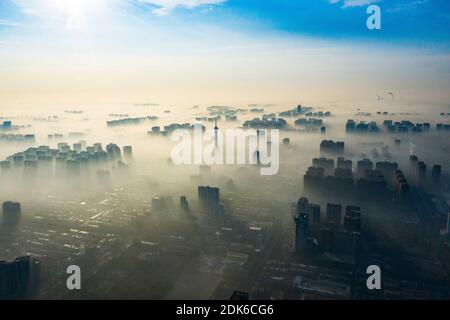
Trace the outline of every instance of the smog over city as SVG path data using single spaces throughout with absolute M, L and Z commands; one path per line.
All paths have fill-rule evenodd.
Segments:
M 222 311 L 222 315 L 277 315 L 277 304 L 259 303 L 264 300 L 449 300 L 450 294 L 450 19 L 447 1 L 388 1 L 318 0 L 314 1 L 150 0 L 5 0 L 0 3 L 0 261 L 0 300 L 182 300 L 167 313 L 210 317 Z M 236 304 L 204 308 L 191 301 L 250 301 L 244 312 Z

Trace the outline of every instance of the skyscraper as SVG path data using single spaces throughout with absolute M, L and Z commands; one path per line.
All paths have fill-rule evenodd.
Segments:
M 29 256 L 16 258 L 13 262 L 0 261 L 0 299 L 22 299 L 33 298 L 37 296 L 39 292 L 40 261 Z
M 360 232 L 361 230 L 361 211 L 360 207 L 356 206 L 346 206 L 344 220 L 344 227 L 346 231 L 356 232 Z
M 426 181 L 427 167 L 425 163 L 421 161 L 420 160 L 417 164 L 416 174 L 417 184 L 422 187 L 425 185 Z
M 297 207 L 297 212 L 295 213 L 299 214 L 303 213 L 307 213 L 308 203 L 308 199 L 306 197 L 302 197 L 298 200 Z
M 3 203 L 3 224 L 7 225 L 8 226 L 16 226 L 18 223 L 20 219 L 21 213 L 21 204 L 17 202 L 7 201 Z
M 223 215 L 224 211 L 223 205 L 220 204 L 220 197 L 219 188 L 215 187 L 205 186 L 198 186 L 198 198 L 200 210 L 201 210 L 211 215 L 217 216 L 218 215 Z
M 433 187 L 438 187 L 440 183 L 441 173 L 441 166 L 439 165 L 434 165 L 432 169 L 431 175 L 431 179 L 432 181 Z
M 339 227 L 341 222 L 341 205 L 337 204 L 327 203 L 327 211 L 326 216 L 327 218 L 327 222 L 330 226 Z
M 112 143 L 111 143 L 106 146 L 106 151 L 108 155 L 108 157 L 112 160 L 120 160 L 121 158 L 121 151 L 119 147 L 116 144 Z
M 308 215 L 306 212 L 298 214 L 294 217 L 294 221 L 296 226 L 295 231 L 295 252 L 303 252 L 307 245 L 308 225 Z
M 321 216 L 320 212 L 321 212 L 320 206 L 315 204 L 308 204 L 308 214 L 312 216 L 312 223 L 315 224 L 320 224 L 320 220 Z
M 123 153 L 124 157 L 128 160 L 131 160 L 132 156 L 132 146 L 124 146 L 123 149 Z

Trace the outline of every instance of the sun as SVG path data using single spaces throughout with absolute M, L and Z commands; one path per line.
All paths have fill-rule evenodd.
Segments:
M 88 29 L 88 20 L 103 13 L 106 9 L 107 5 L 107 0 L 46 0 L 45 5 L 52 11 L 61 16 L 61 18 L 65 19 L 66 27 L 69 29 L 73 30 Z

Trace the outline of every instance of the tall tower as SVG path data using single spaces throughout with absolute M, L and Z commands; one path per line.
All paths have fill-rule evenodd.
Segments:
M 308 222 L 308 214 L 306 213 L 299 213 L 294 217 L 294 221 L 296 226 L 295 233 L 295 252 L 303 252 L 307 245 Z
M 214 135 L 215 133 L 215 147 L 218 148 L 218 131 L 219 129 L 217 125 L 217 117 L 215 120 Z
M 258 128 L 256 131 L 257 134 L 256 139 L 256 150 L 254 154 L 254 155 L 256 162 L 257 165 L 261 165 L 260 156 L 259 146 L 260 136 L 260 131 Z

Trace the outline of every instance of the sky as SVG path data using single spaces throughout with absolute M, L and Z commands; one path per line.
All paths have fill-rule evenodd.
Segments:
M 260 103 L 294 104 L 299 101 L 342 101 L 351 102 L 375 99 L 377 94 L 396 91 L 398 99 L 408 103 L 448 104 L 450 96 L 450 1 L 445 0 L 122 0 L 0 0 L 0 106 L 53 104 L 70 105 L 121 102 L 149 102 L 183 104 L 237 104 Z M 378 5 L 381 10 L 381 30 L 369 30 L 366 26 L 368 5 Z

